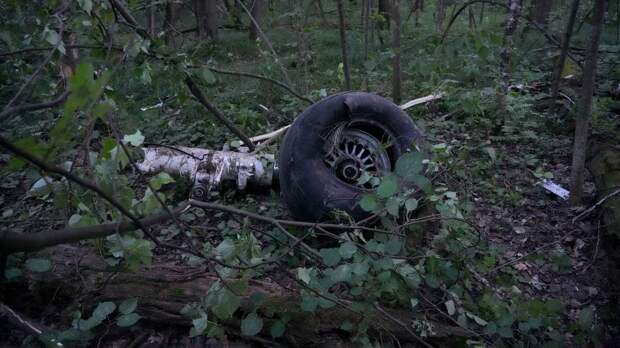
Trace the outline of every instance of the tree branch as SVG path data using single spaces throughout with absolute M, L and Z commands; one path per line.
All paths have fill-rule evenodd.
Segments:
M 220 121 L 231 131 L 241 139 L 250 149 L 252 152 L 255 148 L 255 146 L 251 140 L 235 125 L 229 120 L 225 116 L 217 107 L 208 101 L 202 92 L 196 84 L 191 78 L 192 77 L 187 76 L 185 80 L 186 83 L 191 92 L 202 105 L 206 108 Z
M 61 168 L 52 165 L 40 159 L 26 151 L 19 148 L 0 135 L 0 145 L 16 155 L 25 159 L 32 164 L 46 172 L 58 174 L 79 185 L 96 193 L 127 217 L 141 230 L 158 245 L 158 240 L 154 238 L 146 228 L 134 215 L 115 199 L 95 184 L 87 181 Z
M 127 8 L 118 0 L 109 0 L 110 4 L 114 7 L 125 20 L 129 24 L 133 27 L 140 36 L 145 39 L 152 39 L 148 32 L 143 28 L 139 24 Z
M 33 104 L 25 104 L 7 108 L 0 112 L 0 121 L 14 114 L 30 111 L 32 111 L 54 107 L 62 103 L 66 100 L 70 93 L 70 91 L 66 90 L 56 98 L 50 101 Z
M 23 251 L 34 251 L 59 244 L 68 243 L 89 239 L 100 238 L 117 233 L 123 233 L 134 230 L 139 227 L 134 222 L 126 220 L 114 222 L 91 226 L 81 227 L 70 227 L 58 230 L 22 234 L 14 233 L 6 233 L 0 236 L 0 252 L 5 253 L 11 253 Z M 170 220 L 172 215 L 167 212 L 163 212 L 140 219 L 140 224 L 144 227 L 146 227 Z M 171 212 L 176 216 L 188 207 L 188 202 L 184 202 Z
M 224 70 L 208 66 L 207 67 L 208 69 L 216 73 L 228 75 L 233 75 L 253 78 L 262 80 L 270 82 L 286 90 L 294 96 L 301 100 L 306 102 L 309 104 L 313 104 L 314 102 L 313 100 L 307 97 L 303 96 L 297 92 L 290 86 L 284 83 L 268 77 L 261 75 L 243 72 L 239 72 Z
M 51 60 L 56 49 L 62 44 L 62 40 L 59 39 L 55 46 L 53 50 L 51 50 L 45 58 L 43 62 L 39 65 L 33 74 L 21 85 L 19 89 L 3 109 L 3 112 L 10 108 L 19 98 L 26 89 L 37 77 L 43 69 Z M 60 29 L 58 34 L 60 38 L 62 38 L 64 31 L 64 23 L 61 18 L 57 15 L 55 15 L 59 22 Z
M 22 54 L 33 52 L 54 50 L 56 47 L 31 47 L 3 53 L 0 53 L 0 57 L 4 57 Z M 81 45 L 64 45 L 65 49 L 108 49 L 108 46 L 96 45 L 89 45 L 87 44 Z M 117 51 L 123 51 L 122 47 L 115 46 L 111 46 L 110 48 Z

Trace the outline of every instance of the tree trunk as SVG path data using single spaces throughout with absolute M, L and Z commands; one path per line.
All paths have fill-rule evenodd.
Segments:
M 322 22 L 325 27 L 327 27 L 329 23 L 326 16 L 322 3 L 322 0 L 316 0 L 316 2 L 319 12 L 320 17 Z
M 590 38 L 590 46 L 588 50 L 584 67 L 583 72 L 581 96 L 576 116 L 575 135 L 570 182 L 570 200 L 573 205 L 577 205 L 581 203 L 583 192 L 584 171 L 588 137 L 589 133 L 593 95 L 595 91 L 595 82 L 599 44 L 606 7 L 606 0 L 596 0 L 594 6 L 594 11 L 592 21 L 592 30 Z
M 559 88 L 563 70 L 568 53 L 570 43 L 579 6 L 581 0 L 573 0 L 567 24 L 562 43 L 561 52 L 553 73 L 551 92 L 551 99 L 550 101 L 553 113 L 557 110 L 556 101 L 559 94 Z
M 349 67 L 347 47 L 346 38 L 346 30 L 344 18 L 344 10 L 342 0 L 337 0 L 337 6 L 339 18 L 339 25 L 340 37 L 342 52 L 343 67 L 344 73 L 345 90 L 351 90 L 350 72 Z
M 437 32 L 442 32 L 443 28 L 443 23 L 445 19 L 446 11 L 447 3 L 446 5 L 447 0 L 437 0 L 435 15 L 435 20 L 436 28 Z
M 235 0 L 224 0 L 224 3 L 229 15 L 233 21 L 233 25 L 238 29 L 242 28 L 241 14 L 241 10 L 238 4 Z
M 401 83 L 402 79 L 401 64 L 401 34 L 400 29 L 401 25 L 400 12 L 400 0 L 392 0 L 392 17 L 394 21 L 392 49 L 394 53 L 393 64 L 392 87 L 392 99 L 396 104 L 400 104 L 401 100 Z
M 174 0 L 167 0 L 165 8 L 165 16 L 164 27 L 166 31 L 166 42 L 169 43 L 174 39 L 176 29 L 175 28 L 176 22 L 178 15 L 178 5 L 174 3 Z
M 500 64 L 499 68 L 501 78 L 497 101 L 499 116 L 501 117 L 500 122 L 501 125 L 505 125 L 508 118 L 508 113 L 506 101 L 506 95 L 508 92 L 510 81 L 510 62 L 512 54 L 512 50 L 514 43 L 513 37 L 518 25 L 518 19 L 521 12 L 522 0 L 510 0 L 509 5 L 509 16 L 505 25 L 502 50 L 500 56 Z
M 150 36 L 154 38 L 156 35 L 156 18 L 157 6 L 157 2 L 153 0 L 151 0 L 147 2 L 146 7 L 147 5 L 146 12 L 146 24 L 147 32 L 148 32 Z
M 372 0 L 365 0 L 364 3 L 363 19 L 364 41 L 364 75 L 362 85 L 364 90 L 369 91 L 369 85 L 368 76 L 369 72 L 367 66 L 369 55 L 369 41 L 370 25 L 369 20 L 372 7 Z
M 381 22 L 379 26 L 379 29 L 389 29 L 390 27 L 390 13 L 389 13 L 391 8 L 390 4 L 390 0 L 379 0 L 378 3 L 378 8 L 379 14 L 380 14 L 384 17 L 385 21 L 386 22 Z
M 217 8 L 217 0 L 194 0 L 194 8 L 197 25 L 197 36 L 202 40 L 210 38 L 214 41 L 218 41 L 218 31 Z
M 553 0 L 536 0 L 532 7 L 530 8 L 530 12 L 529 17 L 533 19 L 535 23 L 539 25 L 543 28 L 547 28 L 548 18 L 550 13 L 553 7 Z
M 413 0 L 413 5 L 412 10 L 414 18 L 414 24 L 417 28 L 419 25 L 419 17 L 420 13 L 424 11 L 424 0 Z
M 253 21 L 250 24 L 250 30 L 249 34 L 251 40 L 255 40 L 260 37 L 258 26 L 262 26 L 264 16 L 267 10 L 268 6 L 268 0 L 255 0 L 254 5 L 251 10 L 252 15 L 256 21 L 256 25 Z

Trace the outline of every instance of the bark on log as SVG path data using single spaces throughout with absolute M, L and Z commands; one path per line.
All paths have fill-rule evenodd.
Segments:
M 220 279 L 203 266 L 187 266 L 168 257 L 155 257 L 151 265 L 134 272 L 112 273 L 102 257 L 88 248 L 66 245 L 59 245 L 44 252 L 52 261 L 52 271 L 45 273 L 27 273 L 27 278 L 32 297 L 49 300 L 49 289 L 58 289 L 54 296 L 65 296 L 76 302 L 66 307 L 66 315 L 82 304 L 108 300 L 118 303 L 130 297 L 138 298 L 137 312 L 143 317 L 142 325 L 152 322 L 170 325 L 191 326 L 191 320 L 179 313 L 187 303 L 200 302 L 210 287 Z M 334 336 L 341 336 L 344 332 L 338 328 L 345 321 L 356 323 L 363 319 L 360 315 L 338 306 L 310 313 L 301 311 L 299 304 L 301 300 L 297 289 L 289 283 L 286 289 L 268 278 L 260 280 L 250 280 L 247 288 L 241 295 L 240 313 L 247 313 L 254 309 L 250 296 L 257 292 L 264 293 L 266 306 L 288 312 L 293 319 L 286 326 L 285 341 L 292 345 L 333 346 Z M 396 338 L 402 343 L 415 342 L 407 330 L 398 324 L 387 319 L 384 314 L 377 311 L 366 318 L 369 323 L 376 323 L 368 330 L 371 335 Z M 463 329 L 433 321 L 434 336 L 426 339 L 438 345 L 452 344 L 463 341 L 472 334 Z M 385 308 L 387 314 L 403 323 L 410 324 L 415 317 L 413 313 L 403 309 Z M 236 317 L 223 324 L 228 328 L 238 328 L 240 318 Z M 267 337 L 271 322 L 266 317 L 262 333 Z M 58 330 L 56 322 L 51 327 Z M 46 307 L 47 302 L 39 305 Z

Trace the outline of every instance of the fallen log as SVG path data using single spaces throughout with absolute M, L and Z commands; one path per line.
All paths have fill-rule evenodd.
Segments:
M 52 261 L 52 271 L 45 273 L 27 273 L 26 278 L 33 298 L 49 298 L 49 294 L 37 293 L 57 289 L 63 293 L 54 295 L 75 299 L 75 303 L 66 306 L 64 317 L 86 302 L 92 306 L 101 301 L 113 301 L 117 303 L 131 297 L 138 298 L 137 312 L 143 318 L 139 325 L 146 325 L 150 322 L 170 326 L 191 326 L 191 319 L 181 314 L 182 308 L 187 304 L 200 302 L 207 294 L 212 285 L 221 279 L 204 266 L 189 266 L 168 257 L 155 257 L 151 265 L 143 267 L 136 272 L 123 271 L 113 272 L 102 257 L 86 247 L 60 245 L 43 251 Z M 347 332 L 339 329 L 343 322 L 358 323 L 365 319 L 370 324 L 369 335 L 391 337 L 401 342 L 416 342 L 411 333 L 413 329 L 411 325 L 416 316 L 407 309 L 384 308 L 362 317 L 359 313 L 337 306 L 327 309 L 320 309 L 313 313 L 301 311 L 299 304 L 302 300 L 295 284 L 281 285 L 269 278 L 258 280 L 250 280 L 245 290 L 240 295 L 240 309 L 234 318 L 221 324 L 231 336 L 237 336 L 241 315 L 255 310 L 250 295 L 261 292 L 265 297 L 263 308 L 277 308 L 277 312 L 285 312 L 292 317 L 282 341 L 289 345 L 333 346 L 337 336 L 341 342 L 346 342 Z M 433 328 L 432 337 L 425 337 L 430 342 L 441 345 L 463 341 L 473 334 L 464 329 L 429 320 Z M 269 337 L 270 324 L 275 321 L 265 316 L 262 336 Z M 46 324 L 54 329 L 61 330 L 57 323 Z M 236 279 L 226 279 L 227 283 Z

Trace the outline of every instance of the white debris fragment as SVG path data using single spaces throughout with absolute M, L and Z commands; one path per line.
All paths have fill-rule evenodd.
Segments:
M 564 200 L 568 200 L 570 193 L 570 192 L 554 182 L 550 180 L 543 180 L 542 183 L 543 188 L 554 194 Z
M 273 168 L 266 168 L 261 160 L 274 163 L 274 155 L 258 155 L 228 151 L 216 151 L 204 149 L 183 147 L 147 147 L 143 149 L 145 155 L 143 161 L 137 164 L 140 171 L 148 173 L 166 172 L 170 174 L 177 174 L 187 176 L 193 179 L 196 184 L 200 184 L 215 188 L 225 181 L 234 181 L 238 188 L 244 190 L 249 181 L 261 186 L 268 186 L 272 185 Z

